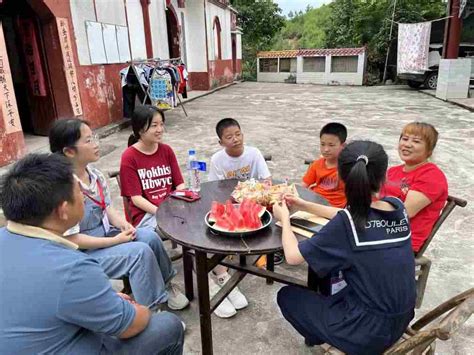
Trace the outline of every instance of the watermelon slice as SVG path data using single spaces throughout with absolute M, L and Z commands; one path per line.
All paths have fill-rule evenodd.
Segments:
M 240 205 L 233 205 L 229 199 L 225 204 L 221 204 L 215 201 L 212 204 L 211 210 L 208 219 L 210 223 L 214 223 L 213 227 L 223 231 L 231 231 L 240 232 L 254 230 L 262 227 L 263 226 L 261 218 L 265 212 L 266 208 L 249 199 L 244 199 Z
M 209 216 L 209 222 L 216 222 L 217 218 L 221 217 L 225 212 L 225 206 L 221 204 L 216 201 L 213 201 L 212 204 L 211 208 L 211 212 Z

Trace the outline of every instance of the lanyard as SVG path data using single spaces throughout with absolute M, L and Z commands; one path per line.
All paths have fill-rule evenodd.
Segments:
M 100 198 L 100 201 L 96 199 L 90 195 L 84 190 L 81 188 L 82 191 L 84 195 L 90 199 L 93 203 L 97 205 L 104 211 L 105 211 L 106 207 L 105 199 L 104 197 L 103 188 L 99 180 L 96 181 L 96 182 Z

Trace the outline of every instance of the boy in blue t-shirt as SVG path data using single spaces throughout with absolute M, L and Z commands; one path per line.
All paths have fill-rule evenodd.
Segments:
M 67 354 L 111 354 L 115 353 L 142 354 L 161 352 L 169 354 L 182 354 L 184 329 L 178 317 L 168 312 L 152 314 L 148 308 L 133 301 L 129 296 L 113 291 L 107 277 L 98 263 L 86 254 L 77 250 L 78 246 L 63 237 L 63 233 L 82 219 L 84 209 L 82 192 L 73 176 L 73 168 L 66 158 L 56 154 L 32 154 L 17 162 L 4 177 L 1 184 L 1 206 L 8 221 L 7 228 L 0 228 L 0 283 L 2 287 L 0 294 L 0 304 L 9 306 L 0 308 L 0 354 L 58 353 Z

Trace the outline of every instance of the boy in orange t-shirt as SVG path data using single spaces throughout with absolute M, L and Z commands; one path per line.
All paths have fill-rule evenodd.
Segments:
M 347 136 L 347 130 L 345 126 L 339 123 L 328 123 L 320 130 L 320 146 L 321 158 L 313 162 L 308 169 L 302 180 L 302 185 L 311 189 L 326 199 L 332 206 L 342 208 L 346 207 L 346 200 L 343 181 L 338 177 L 337 163 L 339 154 L 344 147 Z

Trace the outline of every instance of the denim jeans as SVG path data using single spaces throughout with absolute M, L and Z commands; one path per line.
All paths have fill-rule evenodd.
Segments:
M 151 228 L 155 230 L 157 226 L 157 223 L 155 215 L 150 213 L 146 213 L 138 224 L 137 227 L 138 228 Z
M 162 312 L 153 314 L 147 327 L 143 332 L 129 339 L 120 339 L 115 337 L 107 336 L 103 336 L 103 346 L 101 352 L 103 355 L 108 354 L 127 355 L 138 354 L 136 355 L 146 354 L 181 355 L 183 351 L 184 331 L 181 322 L 178 317 L 171 313 L 167 312 Z
M 166 284 L 177 274 L 158 234 L 151 228 L 137 228 L 135 241 L 121 244 L 106 248 L 83 251 L 98 261 L 108 277 L 114 279 L 119 279 L 123 277 L 128 277 L 136 301 L 141 304 L 152 308 L 160 303 L 164 303 L 169 299 L 166 290 Z M 121 231 L 113 227 L 107 232 L 102 221 L 103 212 L 86 198 L 84 217 L 80 224 L 82 233 L 92 236 L 101 237 L 113 237 Z
M 139 228 L 136 233 L 136 237 L 135 241 L 121 244 L 106 248 L 93 250 L 85 250 L 85 252 L 98 261 L 102 268 L 109 278 L 115 279 L 119 279 L 125 276 L 129 278 L 130 284 L 136 301 L 141 304 L 151 307 L 167 301 L 168 297 L 166 290 L 166 285 L 176 274 L 169 257 L 160 238 L 153 230 L 146 228 Z

